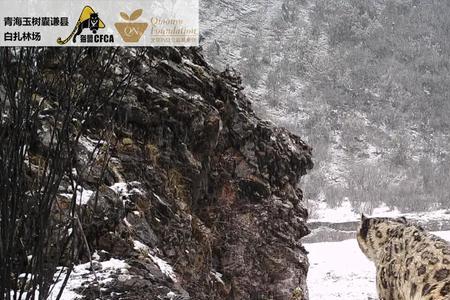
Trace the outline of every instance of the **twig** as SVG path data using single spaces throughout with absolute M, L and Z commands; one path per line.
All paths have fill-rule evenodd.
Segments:
M 99 292 L 99 298 L 102 299 L 100 286 L 96 271 L 93 265 L 92 259 L 91 255 L 90 250 L 87 239 L 85 234 L 81 223 L 78 215 L 75 216 L 75 217 L 80 230 L 81 235 L 85 244 L 89 259 L 91 268 L 94 275 L 95 281 L 97 284 Z

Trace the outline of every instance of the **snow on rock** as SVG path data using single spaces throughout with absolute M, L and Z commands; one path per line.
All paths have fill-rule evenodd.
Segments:
M 112 190 L 118 195 L 119 195 L 125 205 L 126 202 L 129 201 L 129 197 L 136 194 L 140 195 L 144 195 L 145 193 L 141 188 L 140 190 L 141 183 L 137 181 L 132 181 L 130 182 L 120 182 L 116 183 L 109 187 Z
M 135 240 L 134 243 L 134 249 L 143 253 L 148 254 L 150 252 L 150 248 L 146 245 L 142 243 L 139 241 Z
M 132 227 L 131 222 L 130 224 L 126 217 L 122 219 L 124 220 L 123 221 L 126 226 L 130 228 Z
M 225 284 L 223 280 L 222 281 L 223 274 L 220 273 L 216 271 L 212 271 L 209 273 L 214 276 L 216 280 L 224 286 L 225 286 Z
M 307 278 L 309 290 L 309 295 L 311 300 L 319 299 L 332 300 L 343 299 L 348 300 L 377 299 L 376 286 L 376 272 L 374 264 L 366 258 L 359 248 L 356 239 L 352 239 L 339 242 L 327 242 L 308 244 L 303 244 L 309 253 L 308 257 L 310 263 L 310 267 Z M 433 233 L 445 239 L 450 241 L 450 231 L 434 232 Z
M 172 292 L 167 293 L 167 298 L 171 299 L 169 300 L 175 299 L 176 295 L 175 293 L 171 291 Z
M 181 95 L 187 95 L 188 93 L 184 90 L 181 88 L 177 88 L 173 89 L 174 92 Z
M 113 281 L 113 278 L 118 278 L 118 280 L 125 280 L 131 278 L 127 269 L 131 267 L 122 260 L 112 258 L 103 262 L 96 261 L 101 257 L 95 252 L 92 257 L 95 268 L 95 275 L 91 268 L 90 262 L 74 266 L 60 299 L 63 300 L 80 300 L 85 298 L 78 291 L 94 284 L 98 284 L 100 288 Z M 49 292 L 48 300 L 56 300 L 61 289 L 67 272 L 66 268 L 58 267 L 54 277 L 54 283 Z M 21 299 L 27 299 L 27 294 L 25 293 Z M 35 295 L 36 300 L 39 296 L 38 290 Z
M 106 143 L 105 141 L 92 139 L 86 136 L 80 136 L 79 141 L 80 145 L 84 147 L 88 152 L 93 153 L 95 152 L 93 151 L 98 151 L 99 148 Z
M 70 300 L 82 299 L 84 298 L 75 291 L 85 287 L 90 286 L 96 282 L 96 275 L 98 280 L 98 283 L 101 287 L 113 281 L 116 276 L 120 281 L 120 278 L 129 278 L 130 276 L 128 271 L 129 265 L 122 260 L 112 258 L 103 262 L 93 261 L 96 270 L 95 276 L 91 269 L 91 265 L 89 262 L 75 266 L 71 273 L 67 284 L 65 288 L 61 300 Z M 58 293 L 64 280 L 65 274 L 65 270 L 62 271 L 62 274 L 58 279 L 57 276 L 62 269 L 60 267 L 58 271 L 55 275 L 56 282 L 52 293 L 48 299 L 51 300 L 56 299 Z M 98 258 L 98 255 L 92 258 Z
M 134 243 L 134 249 L 142 253 L 147 255 L 159 268 L 163 274 L 170 278 L 173 282 L 177 282 L 177 279 L 174 271 L 173 270 L 172 266 L 162 259 L 156 256 L 156 254 L 152 254 L 153 251 L 146 245 L 139 241 L 135 240 Z
M 149 256 L 155 264 L 157 264 L 163 274 L 170 278 L 175 282 L 177 282 L 176 276 L 173 270 L 173 269 L 167 262 L 160 258 L 155 255 L 151 255 L 149 252 Z
M 81 206 L 82 205 L 86 205 L 89 200 L 94 193 L 93 191 L 82 188 L 84 187 L 79 186 L 77 187 L 76 198 L 76 204 Z M 73 194 L 69 193 L 63 193 L 59 195 L 67 198 L 70 199 L 73 197 Z

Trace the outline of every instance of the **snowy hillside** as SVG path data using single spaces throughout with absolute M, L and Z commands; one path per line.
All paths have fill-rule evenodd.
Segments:
M 309 0 L 296 1 L 288 0 L 256 0 L 239 2 L 206 0 L 201 3 L 202 45 L 208 60 L 217 68 L 222 69 L 229 65 L 242 73 L 246 91 L 259 115 L 300 135 L 313 146 L 316 165 L 310 176 L 304 177 L 305 198 L 329 203 L 331 208 L 338 207 L 348 198 L 353 208 L 371 214 L 373 209 L 384 203 L 390 208 L 399 207 L 404 212 L 435 210 L 448 205 L 450 194 L 444 187 L 450 184 L 447 174 L 450 167 L 449 138 L 448 65 L 450 54 L 450 44 L 444 42 L 448 34 L 436 28 L 448 28 L 450 7 L 443 2 L 374 0 L 360 1 Z
M 339 242 L 333 242 L 305 244 L 305 248 L 310 252 L 308 256 L 310 263 L 310 267 L 308 275 L 308 282 L 310 297 L 311 300 L 358 300 L 377 299 L 375 280 L 375 267 L 361 252 L 355 239 L 351 239 Z M 435 232 L 435 234 L 445 239 L 450 241 L 450 230 L 443 232 Z

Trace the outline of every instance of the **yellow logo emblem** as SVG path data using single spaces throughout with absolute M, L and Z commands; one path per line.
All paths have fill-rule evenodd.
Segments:
M 85 6 L 82 11 L 78 20 L 73 30 L 69 36 L 63 40 L 60 36 L 57 40 L 57 44 L 63 45 L 67 43 L 72 39 L 73 43 L 76 43 L 76 38 L 82 33 L 84 29 L 89 29 L 93 34 L 97 34 L 98 29 L 102 29 L 105 28 L 105 25 L 96 12 L 89 6 Z
M 138 42 L 144 33 L 148 26 L 148 23 L 131 22 L 137 20 L 141 16 L 143 11 L 142 9 L 138 9 L 133 12 L 129 15 L 123 12 L 119 13 L 121 17 L 128 22 L 123 22 L 115 23 L 116 28 L 120 34 L 124 42 Z

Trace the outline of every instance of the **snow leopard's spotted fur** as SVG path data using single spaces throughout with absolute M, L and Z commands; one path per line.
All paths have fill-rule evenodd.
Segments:
M 450 300 L 450 246 L 448 242 L 436 236 L 426 232 L 419 226 L 411 224 L 404 218 L 366 218 L 363 214 L 357 234 L 357 241 L 363 253 L 375 263 L 377 271 L 376 277 L 378 293 L 380 300 Z

